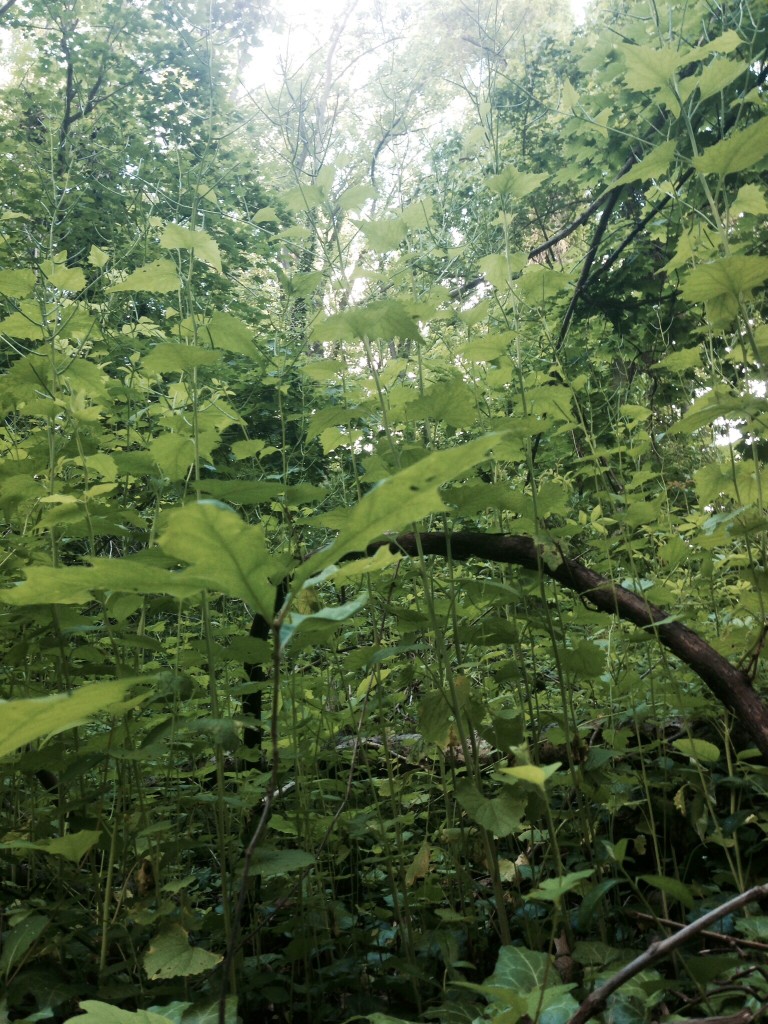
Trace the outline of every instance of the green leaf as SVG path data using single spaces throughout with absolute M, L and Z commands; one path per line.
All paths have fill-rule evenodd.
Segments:
M 180 282 L 175 264 L 169 260 L 160 258 L 136 270 L 121 282 L 106 289 L 107 293 L 138 291 L 144 291 L 161 294 L 176 291 L 180 288 Z
M 746 128 L 735 132 L 729 137 L 709 147 L 699 156 L 693 159 L 693 165 L 703 174 L 716 174 L 722 177 L 748 169 L 761 161 L 768 153 L 768 115 Z
M 672 86 L 677 70 L 687 59 L 675 45 L 657 49 L 651 46 L 640 46 L 632 44 L 619 44 L 617 48 L 624 58 L 626 68 L 625 81 L 630 88 L 640 92 L 659 93 L 658 99 L 678 117 L 680 111 L 680 105 L 674 93 Z
M 36 282 L 35 273 L 31 270 L 0 270 L 0 294 L 10 297 L 17 298 L 26 298 L 33 290 Z
M 529 173 L 518 171 L 514 166 L 510 165 L 500 173 L 486 179 L 486 183 L 490 190 L 499 195 L 518 199 L 522 198 L 532 192 L 550 176 L 545 173 Z
M 67 833 L 66 835 L 39 842 L 35 842 L 12 840 L 0 843 L 0 848 L 39 850 L 55 856 L 59 856 L 73 863 L 78 864 L 89 850 L 93 848 L 101 837 L 101 831 L 95 830 L 84 830 L 74 833 Z
M 45 260 L 40 263 L 40 270 L 44 277 L 51 286 L 63 291 L 80 291 L 85 288 L 86 284 L 84 273 L 80 268 L 71 268 L 67 266 L 67 252 L 60 252 L 51 260 Z
M 677 143 L 675 139 L 670 139 L 653 149 L 649 154 L 639 161 L 625 174 L 616 180 L 611 187 L 639 180 L 658 179 L 667 171 L 675 156 Z
M 370 185 L 363 184 L 352 186 L 343 191 L 336 200 L 336 202 L 340 209 L 346 212 L 354 210 L 359 210 L 366 202 L 376 197 L 376 190 Z
M 373 221 L 357 221 L 353 222 L 363 233 L 370 248 L 377 253 L 387 253 L 397 250 L 407 236 L 407 227 L 403 219 L 398 217 Z
M 528 265 L 528 256 L 522 253 L 514 253 L 508 256 L 501 253 L 493 253 L 481 258 L 478 262 L 481 273 L 497 290 L 504 291 L 509 287 L 511 276 L 520 272 Z M 478 343 L 482 343 L 483 339 L 478 339 Z
M 294 849 L 284 849 L 284 850 L 261 848 L 257 850 L 253 865 L 254 873 L 269 877 L 304 871 L 314 865 L 316 859 L 312 854 L 302 850 Z
M 449 383 L 439 383 L 428 389 L 422 397 L 405 404 L 405 414 L 408 419 L 440 422 L 458 428 L 469 428 L 474 424 L 477 415 L 474 392 L 470 386 L 461 380 Z
M 557 977 L 551 957 L 546 953 L 529 950 L 521 946 L 501 946 L 499 952 L 493 974 L 488 977 L 484 984 L 501 986 L 526 995 L 530 992 L 538 991 L 544 987 L 548 978 Z
M 721 758 L 721 751 L 714 743 L 698 738 L 692 738 L 690 739 L 680 739 L 673 742 L 673 747 L 685 756 L 695 760 L 707 763 L 715 763 Z
M 501 441 L 502 434 L 491 434 L 451 449 L 435 452 L 395 475 L 381 481 L 351 509 L 344 516 L 345 524 L 335 542 L 309 560 L 298 575 L 298 579 L 305 579 L 340 559 L 350 551 L 364 551 L 370 542 L 386 532 L 397 532 L 433 513 L 443 510 L 445 506 L 438 492 L 439 487 L 487 460 L 495 445 Z
M 207 333 L 210 341 L 214 348 L 248 356 L 254 360 L 258 357 L 259 351 L 254 342 L 255 330 L 247 325 L 236 317 L 228 313 L 216 311 L 212 315 L 208 323 L 201 333 Z
M 271 206 L 262 208 L 254 213 L 251 219 L 253 223 L 257 224 L 262 223 L 273 222 L 277 223 L 279 221 L 279 217 L 275 209 Z
M 154 564 L 145 556 L 128 557 L 119 559 L 93 558 L 89 566 L 71 566 L 57 567 L 31 566 L 26 569 L 26 579 L 13 587 L 0 591 L 0 600 L 7 604 L 18 606 L 49 605 L 53 604 L 70 605 L 89 603 L 100 593 L 124 593 L 143 594 L 164 593 L 181 598 L 194 595 L 201 588 L 195 583 L 186 583 L 180 574 Z
M 317 325 L 312 332 L 312 339 L 318 341 L 359 340 L 364 338 L 390 340 L 396 338 L 418 341 L 423 340 L 414 319 L 405 307 L 395 300 L 380 300 L 330 316 Z
M 285 208 L 295 213 L 301 213 L 320 206 L 327 198 L 323 189 L 316 185 L 303 185 L 289 190 L 281 195 L 281 201 Z
M 75 690 L 71 695 L 56 694 L 45 697 L 0 701 L 0 757 L 4 757 L 16 750 L 43 737 L 51 736 L 84 723 L 91 717 L 119 704 L 134 686 L 151 681 L 151 676 L 116 680 L 83 686 Z
M 742 38 L 735 30 L 728 30 L 707 43 L 690 50 L 687 57 L 693 59 L 700 59 L 713 53 L 731 53 L 745 42 Z
M 692 909 L 694 905 L 694 899 L 689 887 L 677 879 L 668 876 L 652 875 L 640 875 L 637 881 L 641 881 L 655 888 L 683 904 L 688 909 Z
M 351 617 L 367 605 L 368 594 L 365 590 L 356 599 L 337 605 L 327 607 L 306 615 L 292 611 L 283 622 L 280 629 L 280 643 L 283 648 L 298 630 L 310 626 L 314 623 L 340 623 Z M 307 585 L 312 585 L 311 579 Z
M 501 838 L 523 829 L 523 819 L 527 802 L 524 797 L 515 797 L 511 791 L 504 789 L 499 796 L 492 798 L 485 798 L 474 783 L 469 780 L 459 780 L 456 785 L 455 794 L 459 803 L 475 822 L 497 837 Z
M 526 898 L 544 901 L 553 902 L 559 905 L 564 895 L 580 886 L 583 881 L 592 877 L 595 870 L 591 868 L 568 873 L 560 877 L 549 878 L 540 882 L 539 886 L 528 893 Z
M 150 980 L 158 980 L 176 977 L 188 977 L 204 973 L 213 969 L 223 960 L 223 956 L 190 945 L 187 932 L 179 925 L 171 923 L 166 925 L 151 942 L 143 960 L 144 969 Z
M 540 265 L 535 265 L 527 269 L 515 283 L 515 288 L 523 300 L 531 306 L 539 306 L 545 304 L 550 299 L 569 287 L 569 278 L 564 272 L 556 271 Z
M 722 257 L 710 262 L 700 264 L 689 271 L 683 280 L 681 291 L 683 298 L 692 302 L 710 301 L 714 296 L 725 295 L 738 299 L 739 295 L 745 295 L 764 283 L 768 277 L 768 257 L 735 254 Z
M 110 258 L 109 254 L 97 246 L 95 245 L 91 245 L 88 258 L 88 263 L 95 268 L 100 269 L 104 267 L 108 262 Z
M 142 360 L 142 366 L 148 373 L 181 373 L 200 367 L 214 365 L 220 361 L 221 357 L 220 353 L 210 349 L 178 342 L 163 342 L 156 345 Z
M 544 793 L 546 781 L 561 767 L 561 762 L 555 762 L 551 764 L 542 766 L 530 764 L 524 764 L 501 768 L 494 773 L 494 777 L 511 784 L 520 781 L 532 785 Z
M 182 578 L 191 578 L 199 582 L 200 587 L 219 591 L 249 603 L 254 610 L 270 622 L 274 613 L 275 587 L 270 581 L 270 575 L 281 572 L 282 565 L 270 555 L 266 547 L 263 527 L 246 525 L 232 509 L 217 502 L 202 501 L 171 512 L 159 541 L 161 549 L 172 557 L 188 563 L 190 568 L 181 573 Z
M 760 215 L 768 214 L 768 204 L 764 192 L 756 184 L 743 184 L 739 190 L 730 210 L 732 217 L 737 217 L 742 214 Z
M 11 927 L 6 929 L 3 936 L 2 952 L 0 956 L 0 975 L 7 979 L 13 966 L 24 961 L 26 954 L 44 931 L 51 921 L 47 916 L 28 912 Z
M 598 678 L 605 669 L 605 652 L 592 641 L 581 640 L 575 648 L 562 648 L 561 653 L 562 663 L 568 672 L 572 672 L 581 678 Z
M 22 301 L 18 311 L 11 314 L 0 322 L 0 332 L 20 340 L 41 340 L 46 337 L 46 331 L 43 325 L 43 315 L 39 304 L 31 301 Z
M 165 229 L 160 239 L 159 244 L 161 248 L 170 249 L 180 249 L 192 252 L 194 256 L 212 267 L 221 274 L 222 270 L 221 259 L 217 243 L 206 231 L 182 227 L 174 224 L 168 224 Z
M 191 437 L 179 434 L 165 433 L 157 436 L 150 442 L 149 451 L 153 460 L 165 477 L 172 481 L 178 481 L 184 479 L 195 459 L 195 451 L 194 442 Z
M 694 81 L 699 87 L 701 100 L 704 100 L 722 91 L 740 76 L 749 70 L 749 64 L 745 62 L 732 60 L 727 58 L 717 58 L 704 67 L 699 75 Z
M 702 363 L 701 350 L 699 347 L 672 351 L 650 368 L 655 369 L 663 367 L 674 372 L 682 372 L 688 369 L 701 367 Z
M 124 1010 L 96 1000 L 81 1000 L 79 1004 L 84 1013 L 69 1018 L 64 1024 L 174 1024 L 170 1018 L 157 1013 L 144 1010 L 132 1011 Z

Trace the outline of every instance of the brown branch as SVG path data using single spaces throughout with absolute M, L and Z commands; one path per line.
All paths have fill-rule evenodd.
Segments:
M 411 557 L 420 554 L 437 555 L 463 561 L 474 557 L 507 564 L 516 564 L 549 577 L 577 594 L 599 611 L 614 615 L 650 632 L 669 650 L 700 677 L 715 697 L 736 716 L 764 757 L 768 760 L 768 710 L 753 687 L 749 673 L 734 666 L 696 633 L 659 607 L 649 604 L 644 598 L 598 574 L 577 560 L 557 555 L 554 561 L 532 538 L 518 535 L 459 533 L 448 535 L 440 533 L 409 534 L 375 542 L 367 548 L 368 555 L 387 544 L 392 552 L 399 551 Z
M 686 942 L 723 917 L 749 903 L 768 896 L 768 885 L 758 885 L 740 894 L 694 921 L 673 935 L 652 944 L 640 955 L 620 969 L 613 977 L 589 994 L 569 1020 L 568 1024 L 583 1024 L 600 1011 L 611 994 L 632 978 L 661 959 L 673 952 Z M 742 1013 L 733 1018 L 748 1021 L 753 1019 L 752 1015 L 744 1018 Z
M 580 216 L 561 229 L 542 243 L 529 251 L 528 258 L 530 260 L 539 255 L 552 249 L 556 244 L 569 236 L 591 218 L 593 214 L 603 206 L 612 195 L 618 186 L 614 185 L 610 186 L 603 192 L 584 210 Z M 632 153 L 627 159 L 618 173 L 616 181 L 626 174 L 639 159 L 639 155 Z
M 7 0 L 0 8 L 0 18 L 4 15 L 16 4 L 17 0 Z

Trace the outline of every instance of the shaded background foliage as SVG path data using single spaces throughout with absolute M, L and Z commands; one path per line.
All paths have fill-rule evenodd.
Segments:
M 4 911 L 1 965 L 9 1020 L 70 1019 L 84 998 L 178 1022 L 222 1012 L 225 1019 L 342 1020 L 356 1013 L 440 1020 L 568 1021 L 587 991 L 658 932 L 676 927 L 764 877 L 765 768 L 743 731 L 651 637 L 618 625 L 530 569 L 390 554 L 345 561 L 387 531 L 458 529 L 532 536 L 547 567 L 568 552 L 686 623 L 763 687 L 765 345 L 766 24 L 760 4 L 622 4 L 596 11 L 576 30 L 562 6 L 347 8 L 316 52 L 264 96 L 242 84 L 251 47 L 274 14 L 261 5 L 72 1 L 5 5 L 3 22 L 14 42 L 2 99 L 0 502 L 4 518 L 0 850 Z M 609 1019 L 644 1020 L 759 1011 L 766 1001 L 760 908 L 723 924 L 733 944 L 714 938 L 620 990 Z M 255 689 L 265 691 L 264 756 L 241 743 Z M 257 639 L 245 636 L 252 612 L 268 624 Z M 110 1010 L 97 1002 L 81 1009 L 103 1021 Z

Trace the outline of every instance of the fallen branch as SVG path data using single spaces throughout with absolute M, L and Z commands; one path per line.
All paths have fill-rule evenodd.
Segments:
M 650 632 L 668 649 L 700 677 L 715 697 L 736 716 L 764 757 L 768 760 L 768 710 L 753 686 L 749 673 L 733 665 L 695 632 L 676 620 L 666 611 L 649 603 L 646 599 L 598 574 L 576 560 L 559 555 L 552 559 L 550 552 L 545 558 L 541 546 L 529 537 L 516 535 L 461 533 L 410 533 L 375 542 L 366 549 L 369 555 L 384 546 L 412 557 L 419 554 L 444 556 L 461 562 L 474 557 L 507 564 L 516 564 L 549 577 L 577 594 L 599 611 L 614 615 Z
M 623 967 L 610 979 L 587 996 L 567 1024 L 583 1024 L 600 1011 L 610 996 L 629 980 L 659 960 L 664 958 L 688 941 L 728 914 L 749 903 L 768 896 L 768 885 L 759 885 L 740 894 L 686 926 L 673 935 L 652 944 L 641 954 Z M 744 1011 L 732 1019 L 751 1020 L 751 1016 L 744 1018 Z

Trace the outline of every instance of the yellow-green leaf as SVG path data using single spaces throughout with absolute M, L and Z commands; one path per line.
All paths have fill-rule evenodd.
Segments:
M 188 977 L 204 973 L 216 967 L 224 959 L 221 955 L 212 953 L 200 947 L 194 947 L 190 945 L 187 932 L 178 924 L 171 923 L 166 925 L 152 941 L 143 959 L 143 967 L 151 981 L 179 977 Z
M 748 169 L 761 161 L 768 153 L 768 115 L 746 128 L 735 132 L 727 138 L 709 147 L 699 156 L 693 159 L 693 165 L 704 174 L 716 174 L 722 177 Z
M 182 579 L 188 576 L 200 581 L 200 585 L 246 601 L 269 622 L 274 614 L 275 587 L 270 581 L 270 576 L 279 572 L 283 566 L 267 551 L 263 527 L 246 525 L 231 508 L 216 501 L 203 501 L 172 511 L 158 543 L 165 553 L 187 563 L 190 568 L 181 573 Z
M 106 291 L 110 293 L 119 292 L 142 291 L 161 294 L 176 291 L 180 286 L 180 282 L 175 264 L 170 260 L 160 258 L 136 270 L 120 283 L 109 287 Z
M 222 272 L 221 259 L 217 243 L 206 231 L 188 228 L 173 224 L 167 224 L 159 243 L 162 248 L 171 249 L 180 249 L 192 252 L 195 257 L 208 264 L 220 273 Z
M 0 270 L 0 294 L 10 297 L 17 298 L 25 298 L 31 293 L 35 285 L 35 273 L 31 270 L 11 270 Z
M 676 139 L 671 139 L 656 147 L 646 156 L 635 164 L 630 170 L 616 181 L 613 186 L 640 180 L 657 179 L 666 172 L 675 156 L 676 146 Z
M 720 750 L 715 744 L 705 740 L 697 738 L 680 739 L 673 742 L 673 746 L 682 754 L 692 759 L 709 763 L 717 762 L 721 756 Z
M 82 724 L 91 717 L 120 703 L 135 685 L 148 682 L 148 677 L 116 680 L 83 686 L 75 690 L 71 695 L 55 694 L 45 697 L 0 701 L 0 757 L 4 757 L 36 740 L 53 735 Z

